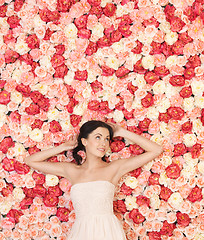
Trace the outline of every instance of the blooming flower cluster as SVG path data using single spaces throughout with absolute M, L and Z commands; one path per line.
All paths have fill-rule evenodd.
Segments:
M 128 239 L 152 240 L 156 239 L 183 240 L 204 238 L 204 216 L 203 211 L 204 197 L 204 139 L 204 0 L 43 0 L 0 0 L 0 7 L 0 137 L 0 227 L 0 239 L 29 240 L 66 239 L 75 218 L 74 210 L 69 195 L 71 185 L 66 179 L 51 175 L 45 175 L 29 168 L 24 162 L 25 157 L 39 151 L 58 145 L 67 139 L 69 135 L 77 132 L 82 123 L 90 119 L 109 120 L 162 145 L 164 149 L 163 154 L 153 161 L 129 173 L 121 179 L 119 188 L 115 195 L 114 208 L 116 216 L 121 220 Z M 140 154 L 144 151 L 139 145 L 130 143 L 120 137 L 112 140 L 107 158 L 111 161 Z M 50 161 L 73 161 L 71 153 L 63 154 L 48 159 Z

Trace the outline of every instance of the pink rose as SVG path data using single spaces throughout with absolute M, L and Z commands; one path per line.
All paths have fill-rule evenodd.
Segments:
M 60 55 L 62 55 L 65 51 L 65 45 L 61 44 L 57 45 L 54 47 L 56 50 L 55 54 Z
M 133 220 L 134 223 L 139 224 L 145 221 L 145 217 L 140 213 L 138 209 L 134 209 L 132 210 L 131 210 L 129 214 L 129 218 Z
M 56 133 L 57 132 L 62 131 L 62 128 L 60 124 L 58 124 L 60 123 L 55 120 L 54 120 L 50 122 L 50 130 L 52 133 Z
M 91 31 L 88 29 L 79 29 L 77 35 L 79 38 L 89 39 L 91 36 Z
M 129 82 L 127 88 L 128 86 L 128 91 L 129 89 L 130 93 L 134 95 L 135 91 L 137 91 L 138 87 L 133 85 L 132 82 Z
M 19 114 L 17 110 L 13 112 L 11 112 L 10 116 L 9 114 L 9 118 L 10 118 L 12 122 L 20 123 L 21 119 L 21 115 Z
M 19 12 L 21 9 L 25 1 L 26 0 L 16 0 L 14 3 L 14 10 L 15 12 Z
M 172 5 L 168 5 L 170 4 L 166 5 L 166 6 L 164 10 L 164 12 L 166 16 L 167 20 L 168 20 L 174 17 L 174 15 L 176 8 Z
M 6 64 L 13 63 L 19 58 L 19 54 L 16 52 L 12 50 L 8 49 L 9 50 L 6 50 L 4 57 L 5 58 L 5 62 Z
M 17 161 L 15 161 L 14 166 L 14 170 L 19 174 L 23 174 L 23 175 L 27 174 L 30 170 L 30 167 L 27 165 L 23 163 L 21 163 Z
M 2 151 L 2 153 L 6 154 L 9 148 L 14 146 L 15 144 L 11 137 L 7 137 L 3 139 L 0 144 L 0 151 Z
M 67 208 L 63 207 L 59 207 L 57 210 L 56 215 L 59 219 L 60 221 L 64 222 L 68 222 L 69 220 L 69 216 L 70 210 Z
M 33 179 L 34 179 L 36 184 L 44 184 L 45 182 L 45 175 L 39 173 L 38 174 L 35 170 L 32 175 Z
M 33 57 L 28 53 L 21 55 L 19 58 L 20 61 L 24 61 L 27 65 L 31 65 L 32 67 L 33 62 L 34 64 Z M 20 85 L 20 90 L 21 88 L 22 82 Z
M 31 89 L 29 85 L 25 85 L 22 83 L 16 86 L 16 91 L 20 92 L 24 97 L 29 97 L 31 92 Z
M 122 200 L 116 200 L 118 201 L 114 201 L 113 204 L 114 211 L 124 214 L 127 212 L 126 206 L 124 201 Z
M 51 31 L 50 28 L 47 28 L 45 34 L 44 38 L 42 39 L 45 40 L 50 40 L 51 35 L 56 31 Z
M 201 144 L 197 143 L 195 145 L 194 144 L 190 150 L 192 157 L 193 158 L 198 158 L 200 154 L 202 147 L 201 149 Z
M 33 35 L 29 35 L 26 39 L 26 43 L 28 44 L 28 47 L 32 49 L 39 48 L 40 44 L 40 40 L 38 38 L 36 34 L 31 34 Z
M 24 215 L 22 211 L 16 209 L 12 209 L 7 213 L 6 217 L 8 217 L 11 222 L 18 223 L 19 221 L 20 216 Z
M 194 56 L 189 57 L 185 66 L 187 68 L 191 68 L 189 67 L 195 68 L 199 66 L 201 66 L 201 60 L 199 56 L 195 54 Z
M 98 5 L 92 4 L 94 5 L 91 4 L 92 7 L 91 8 L 89 12 L 89 14 L 94 15 L 96 15 L 98 19 L 101 18 L 102 14 L 103 14 L 103 10 L 101 6 L 97 4 Z
M 3 165 L 4 166 L 2 166 L 4 170 L 10 172 L 10 171 L 14 171 L 14 165 L 16 160 L 14 159 L 8 159 L 6 156 L 2 161 Z
M 184 41 L 178 40 L 172 45 L 172 50 L 175 55 L 183 55 L 183 51 L 185 44 L 182 42 Z
M 65 59 L 62 55 L 56 54 L 54 54 L 51 59 L 51 63 L 54 69 L 55 68 L 56 68 L 64 64 L 65 63 Z
M 167 76 L 170 72 L 169 73 L 169 69 L 164 66 L 159 66 L 161 67 L 155 67 L 155 69 L 153 70 L 155 74 L 160 76 L 161 77 Z
M 149 240 L 162 240 L 161 235 L 161 233 L 160 232 L 152 231 L 153 232 L 148 232 L 148 234 Z
M 179 166 L 175 163 L 173 163 L 170 165 L 165 169 L 167 177 L 173 179 L 177 179 L 180 175 L 181 170 Z
M 70 117 L 70 121 L 73 127 L 79 126 L 78 125 L 80 122 L 82 118 L 83 117 L 75 114 L 72 114 Z
M 18 16 L 14 15 L 11 15 L 13 16 L 9 16 L 7 19 L 7 22 L 10 26 L 10 28 L 15 28 L 19 26 L 20 26 L 20 20 L 21 20 Z

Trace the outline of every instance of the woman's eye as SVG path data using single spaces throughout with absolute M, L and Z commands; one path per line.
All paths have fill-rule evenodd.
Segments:
M 96 139 L 100 139 L 100 136 L 97 136 Z

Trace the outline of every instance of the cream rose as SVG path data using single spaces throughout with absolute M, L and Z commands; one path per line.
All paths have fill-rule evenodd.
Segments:
M 172 66 L 177 64 L 177 56 L 176 55 L 172 55 L 170 56 L 166 59 L 165 66 L 168 68 L 172 67 Z
M 134 189 L 138 186 L 138 180 L 134 177 L 128 176 L 125 180 L 125 184 L 131 188 Z
M 119 53 L 124 51 L 124 45 L 123 41 L 119 40 L 121 41 L 113 43 L 111 47 L 112 47 L 112 48 L 115 53 Z
M 104 30 L 104 28 L 102 24 L 98 22 L 97 25 L 96 23 L 92 29 L 92 34 L 100 38 L 104 36 L 104 32 L 103 34 Z
M 30 88 L 34 91 L 35 91 L 35 90 L 40 92 L 41 94 L 46 95 L 48 91 L 49 88 L 48 87 L 46 84 L 39 83 L 34 85 Z
M 164 81 L 160 80 L 158 81 L 154 84 L 152 88 L 153 88 L 154 94 L 163 94 L 165 91 L 166 86 L 165 85 Z
M 196 138 L 195 134 L 185 134 L 183 138 L 184 138 L 184 144 L 188 147 L 192 147 L 195 143 L 196 145 L 197 140 L 197 136 Z
M 74 23 L 69 23 L 71 24 L 66 25 L 64 29 L 65 36 L 68 38 L 74 39 L 77 38 L 77 34 L 78 30 L 76 27 Z
M 50 121 L 54 120 L 58 120 L 59 118 L 59 112 L 55 107 L 54 109 L 50 109 L 47 113 L 47 116 Z
M 171 106 L 171 104 L 168 98 L 166 98 L 164 99 L 158 103 L 156 107 L 159 112 L 161 113 L 165 113 L 167 109 Z
M 168 200 L 168 202 L 172 207 L 176 209 L 180 209 L 182 202 L 183 204 L 183 199 L 180 194 L 179 192 L 176 192 L 172 193 L 172 194 Z
M 178 39 L 178 34 L 175 32 L 170 31 L 170 32 L 167 33 L 164 38 L 168 45 L 173 45 Z
M 138 207 L 137 203 L 136 202 L 136 197 L 132 196 L 126 196 L 125 201 L 125 203 L 127 210 L 131 211 L 133 209 Z
M 201 174 L 204 174 L 204 161 L 200 161 L 198 164 L 198 169 Z
M 30 133 L 29 136 L 33 141 L 40 142 L 43 140 L 43 134 L 41 130 L 37 128 L 33 129 Z
M 160 184 L 165 186 L 165 187 L 169 186 L 170 182 L 170 178 L 167 177 L 165 172 L 163 172 L 160 174 L 159 181 Z
M 14 197 L 15 200 L 20 202 L 21 201 L 24 199 L 25 195 L 22 189 L 23 188 L 19 188 L 18 187 L 14 188 L 14 189 L 12 193 Z
M 1 214 L 5 215 L 11 210 L 13 203 L 12 201 L 8 200 L 4 200 L 0 205 L 0 210 Z
M 192 97 L 188 97 L 190 98 L 184 98 L 183 103 L 185 113 L 187 111 L 191 111 L 195 108 L 194 103 L 194 98 Z
M 195 106 L 201 108 L 203 108 L 204 104 L 204 97 L 202 96 L 195 96 Z
M 124 119 L 124 115 L 122 111 L 116 109 L 113 114 L 113 118 L 115 122 L 119 123 L 120 122 Z
M 71 70 L 69 70 L 67 74 L 64 78 L 65 83 L 69 85 L 71 85 L 72 82 L 74 78 L 75 72 Z
M 19 53 L 21 55 L 28 53 L 30 50 L 30 48 L 29 48 L 27 43 L 26 42 L 21 40 L 22 41 L 17 41 L 17 43 L 15 45 L 15 51 Z
M 13 146 L 14 153 L 15 151 L 14 155 L 16 156 L 23 155 L 26 151 L 23 144 L 16 142 L 14 148 Z
M 150 204 L 153 209 L 159 209 L 160 204 L 160 200 L 158 195 L 154 194 L 152 194 L 154 195 L 150 197 Z
M 22 101 L 22 94 L 20 92 L 16 91 L 12 91 L 11 94 L 11 101 L 13 101 L 15 103 L 20 104 Z
M 204 85 L 203 81 L 197 81 L 195 80 L 191 82 L 192 93 L 196 96 L 202 96 L 202 95 L 204 91 Z
M 169 136 L 169 135 L 171 132 L 167 123 L 163 122 L 161 122 L 160 126 L 160 130 L 163 136 Z
M 57 176 L 49 174 L 46 174 L 46 180 L 45 178 L 46 182 L 46 185 L 49 186 L 56 186 L 59 182 L 59 178 Z
M 117 58 L 113 56 L 109 56 L 106 62 L 107 66 L 114 69 L 115 70 L 117 70 L 120 66 L 120 62 Z
M 145 69 L 149 69 L 150 71 L 154 69 L 155 65 L 154 64 L 154 57 L 151 55 L 146 55 L 148 56 L 144 56 L 142 59 L 142 64 Z

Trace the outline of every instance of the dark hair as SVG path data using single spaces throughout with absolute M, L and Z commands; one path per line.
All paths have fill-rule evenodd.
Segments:
M 104 122 L 97 120 L 91 120 L 89 121 L 88 121 L 81 126 L 77 141 L 78 142 L 78 146 L 73 149 L 73 156 L 75 160 L 78 165 L 81 165 L 82 161 L 82 158 L 78 153 L 80 150 L 85 152 L 85 148 L 83 144 L 82 143 L 81 139 L 83 138 L 87 139 L 89 134 L 99 127 L 107 128 L 109 131 L 110 137 L 110 141 L 113 137 L 113 131 L 112 127 Z M 107 161 L 105 159 L 105 156 L 103 156 L 102 159 L 103 161 Z

